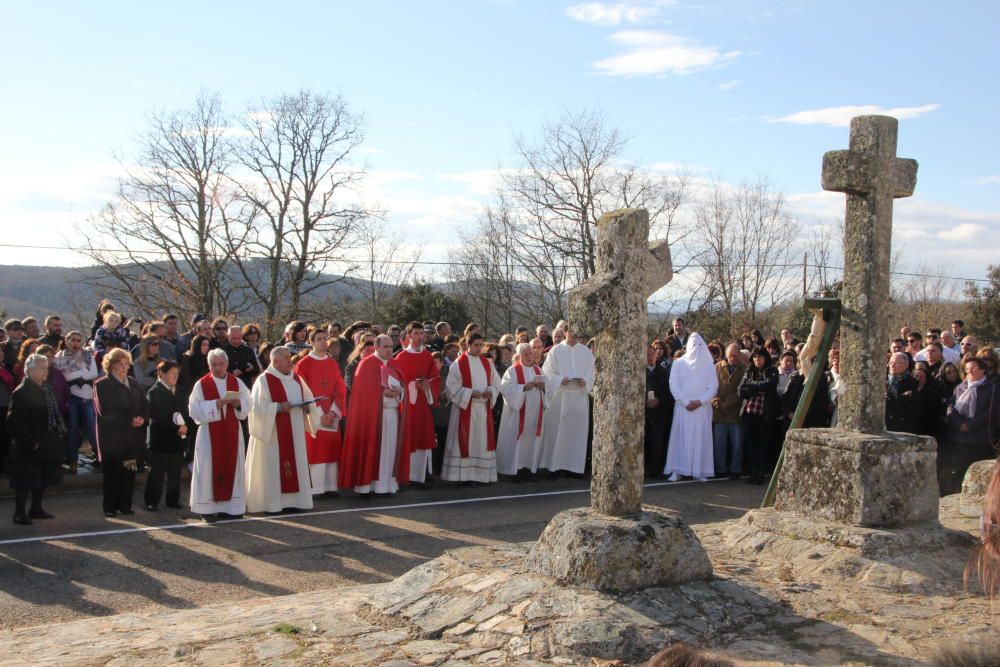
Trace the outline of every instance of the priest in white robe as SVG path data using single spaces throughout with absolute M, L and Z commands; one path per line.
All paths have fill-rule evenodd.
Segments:
M 533 352 L 530 344 L 522 343 L 517 346 L 518 360 L 505 372 L 501 381 L 500 389 L 504 402 L 504 406 L 497 439 L 497 462 L 498 474 L 516 476 L 520 479 L 533 480 L 537 470 L 543 431 L 545 379 L 541 369 L 533 363 Z
M 249 421 L 250 441 L 246 464 L 246 484 L 247 510 L 251 512 L 279 512 L 285 509 L 305 510 L 314 507 L 305 436 L 306 429 L 314 436 L 321 423 L 322 413 L 313 401 L 313 395 L 308 386 L 293 374 L 290 350 L 282 345 L 271 350 L 271 365 L 254 383 Z
M 711 402 L 718 390 L 718 377 L 712 356 L 700 334 L 694 333 L 689 336 L 684 356 L 672 363 L 669 385 L 670 390 L 675 400 L 674 414 L 669 439 L 668 451 L 664 473 L 670 475 L 669 481 L 678 481 L 681 476 L 690 476 L 704 482 L 714 474 L 712 412 Z
M 227 371 L 228 359 L 223 349 L 214 349 L 207 356 L 210 372 L 196 381 L 190 394 L 188 406 L 190 416 L 199 426 L 195 442 L 190 493 L 190 510 L 201 515 L 206 522 L 215 522 L 220 514 L 227 518 L 237 518 L 245 512 L 246 504 L 244 476 L 245 445 L 240 423 L 250 412 L 251 394 L 244 384 Z
M 482 334 L 475 333 L 468 336 L 468 351 L 451 364 L 446 382 L 446 390 L 452 403 L 452 407 L 443 460 L 442 479 L 446 481 L 462 482 L 468 485 L 496 482 L 497 478 L 495 433 L 494 429 L 492 407 L 500 393 L 498 373 L 490 360 L 480 355 L 483 344 Z
M 542 368 L 546 381 L 546 396 L 547 402 L 539 467 L 552 472 L 565 471 L 581 477 L 585 471 L 590 414 L 589 405 L 589 396 L 594 384 L 594 354 L 576 335 L 571 325 L 567 324 L 565 341 L 553 346 L 548 352 Z

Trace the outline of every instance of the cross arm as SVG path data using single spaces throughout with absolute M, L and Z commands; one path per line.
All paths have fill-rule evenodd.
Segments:
M 672 264 L 668 240 L 663 240 L 649 242 L 646 259 L 644 287 L 647 299 L 673 279 Z
M 890 170 L 888 186 L 894 199 L 911 196 L 915 188 L 918 165 L 915 159 L 893 158 L 889 164 L 884 166 L 872 155 L 849 150 L 829 151 L 824 155 L 822 173 L 822 186 L 824 190 L 860 195 L 867 195 L 876 190 L 879 177 L 883 176 L 882 169 Z

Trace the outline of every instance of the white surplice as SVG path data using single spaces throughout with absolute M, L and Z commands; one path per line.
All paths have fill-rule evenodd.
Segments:
M 250 441 L 246 464 L 246 486 L 247 508 L 248 512 L 278 512 L 285 508 L 311 509 L 313 505 L 312 490 L 305 438 L 305 428 L 314 434 L 320 424 L 321 412 L 314 402 L 300 408 L 292 408 L 290 412 L 298 490 L 294 493 L 281 493 L 281 470 L 279 460 L 279 448 L 275 420 L 278 413 L 278 404 L 271 400 L 266 373 L 281 379 L 289 404 L 313 399 L 312 393 L 304 382 L 300 384 L 292 373 L 285 375 L 270 367 L 255 382 L 252 392 L 252 401 L 249 419 Z
M 212 453 L 209 423 L 221 421 L 232 407 L 228 405 L 219 410 L 215 400 L 205 401 L 200 382 L 196 382 L 189 398 L 188 405 L 190 417 L 199 425 L 195 442 L 190 493 L 190 503 L 191 511 L 198 514 L 210 514 L 223 513 L 233 515 L 244 514 L 246 507 L 246 501 L 244 483 L 244 461 L 245 446 L 242 429 L 239 429 L 239 445 L 236 460 L 236 469 L 231 500 L 219 502 L 213 501 Z M 237 381 L 241 404 L 236 410 L 237 419 L 245 419 L 249 413 L 252 401 L 250 392 L 242 382 Z M 227 390 L 227 380 L 213 377 L 219 397 L 224 397 Z
M 494 367 L 488 378 L 479 357 L 469 356 L 471 388 L 464 388 L 458 361 L 451 364 L 446 382 L 446 390 L 452 404 L 441 476 L 444 481 L 491 483 L 497 481 L 496 451 L 488 451 L 488 414 L 500 393 L 498 373 Z M 463 458 L 460 451 L 458 432 L 461 409 L 471 406 L 468 456 Z M 472 391 L 489 392 L 489 398 L 472 399 Z
M 542 445 L 538 466 L 553 472 L 561 470 L 582 474 L 585 470 L 590 415 L 589 396 L 594 384 L 594 357 L 589 348 L 581 342 L 571 345 L 564 341 L 549 350 L 542 368 L 546 381 L 546 412 L 544 418 Z M 575 384 L 561 385 L 564 379 L 584 379 L 584 387 Z
M 668 452 L 664 473 L 705 478 L 714 475 L 712 413 L 711 402 L 718 390 L 718 378 L 712 356 L 700 335 L 695 333 L 689 337 L 685 355 L 672 363 L 669 384 L 669 388 L 676 402 L 669 440 Z M 688 410 L 687 405 L 696 400 L 702 404 L 694 410 Z
M 381 435 L 378 476 L 371 484 L 360 486 L 355 486 L 354 491 L 359 494 L 365 494 L 372 492 L 379 494 L 396 493 L 399 487 L 394 471 L 399 441 L 399 412 L 403 396 L 395 398 L 382 397 Z M 385 378 L 389 389 L 403 390 L 403 385 L 394 377 L 390 375 Z M 388 362 L 379 358 L 383 365 Z
M 538 416 L 544 400 L 544 392 L 537 389 L 526 391 L 518 381 L 516 367 L 512 365 L 505 373 L 501 381 L 500 390 L 503 396 L 504 404 L 497 440 L 497 469 L 500 474 L 509 475 L 516 475 L 519 469 L 529 469 L 532 473 L 537 472 L 542 436 L 537 435 Z M 525 384 L 545 378 L 540 372 L 536 374 L 533 367 L 523 366 Z M 522 406 L 525 410 L 523 432 L 518 439 Z

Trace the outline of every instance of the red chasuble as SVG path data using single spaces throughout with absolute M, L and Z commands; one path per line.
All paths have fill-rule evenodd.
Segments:
M 240 425 L 232 406 L 226 406 L 221 420 L 210 422 L 208 426 L 211 443 L 211 470 L 214 502 L 222 502 L 231 500 L 235 480 L 237 460 L 239 453 Z M 210 373 L 202 377 L 199 382 L 204 400 L 215 401 L 221 398 L 212 374 Z M 226 391 L 239 392 L 238 378 L 227 372 L 226 381 Z
M 433 449 L 438 445 L 433 420 L 432 405 L 437 402 L 440 385 L 440 377 L 431 354 L 424 348 L 419 352 L 410 352 L 405 349 L 399 352 L 394 359 L 404 379 L 403 414 L 403 438 L 409 452 Z M 418 379 L 428 380 L 431 397 L 429 404 L 424 392 L 418 392 L 415 402 L 411 402 L 408 384 Z
M 338 487 L 345 488 L 368 485 L 378 478 L 381 449 L 384 377 L 391 376 L 404 385 L 404 381 L 393 359 L 384 365 L 375 354 L 361 360 L 356 368 L 348 408 L 347 424 L 339 469 Z M 402 486 L 409 483 L 409 452 L 404 446 L 402 424 L 397 429 L 396 458 L 393 468 L 396 480 Z
M 278 411 L 275 416 L 275 424 L 278 443 L 278 448 L 280 475 L 280 488 L 282 493 L 297 493 L 299 489 L 293 434 L 290 414 Z M 268 386 L 269 393 L 272 403 L 282 403 L 288 400 L 284 386 L 280 378 L 271 373 L 264 373 Z M 301 381 L 296 377 L 296 381 L 301 386 Z
M 346 386 L 341 375 L 338 364 L 331 358 L 319 359 L 308 354 L 298 362 L 295 368 L 295 375 L 309 387 L 315 397 L 326 397 L 316 401 L 323 414 L 330 412 L 332 405 L 336 405 L 341 416 L 346 416 Z M 307 432 L 306 439 L 308 462 L 312 464 L 337 463 L 340 461 L 342 441 L 340 431 L 318 429 L 315 436 Z
M 459 415 L 459 424 L 458 439 L 461 458 L 469 457 L 469 442 L 471 423 L 471 412 L 474 402 L 473 398 L 465 409 L 461 409 Z M 470 361 L 469 356 L 463 353 L 457 360 L 462 381 L 463 388 L 472 389 Z M 487 427 L 487 451 L 495 451 L 496 447 L 493 415 L 491 406 L 486 403 Z M 480 355 L 477 359 L 482 363 L 487 379 L 487 385 L 490 386 L 493 370 L 492 363 Z
M 523 398 L 519 414 L 519 421 L 518 439 L 519 441 L 524 431 L 526 410 L 526 404 Z M 536 427 L 536 436 L 541 436 L 543 424 L 544 408 L 544 399 L 540 401 Z M 516 377 L 519 385 L 525 385 L 525 375 L 523 365 L 519 362 L 514 364 Z M 536 376 L 541 373 L 539 366 L 533 366 Z

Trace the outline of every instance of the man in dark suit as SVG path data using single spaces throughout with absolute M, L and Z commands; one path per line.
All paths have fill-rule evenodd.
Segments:
M 690 335 L 682 318 L 678 317 L 673 320 L 672 327 L 673 333 L 664 340 L 671 348 L 672 353 L 685 349 L 689 336 Z
M 674 400 L 669 388 L 669 367 L 658 364 L 656 358 L 656 348 L 648 346 L 646 350 L 646 388 L 644 456 L 646 476 L 655 478 L 662 476 L 665 464 L 667 439 L 673 414 Z

